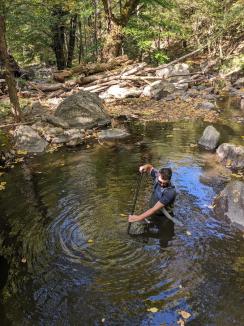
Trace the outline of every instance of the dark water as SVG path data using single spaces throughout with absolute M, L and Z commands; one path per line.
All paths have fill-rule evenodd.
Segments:
M 7 185 L 6 190 L 1 192 L 0 205 L 0 253 L 2 257 L 0 261 L 2 292 L 0 304 L 0 315 L 1 325 L 177 325 L 180 309 L 191 313 L 187 325 L 244 325 L 243 309 L 243 258 L 244 248 L 241 234 L 222 222 L 216 220 L 210 206 L 213 198 L 228 178 L 224 171 L 213 164 L 213 157 L 202 152 L 194 145 L 205 126 L 201 124 L 179 123 L 175 124 L 154 124 L 129 126 L 133 135 L 129 140 L 101 145 L 93 145 L 86 149 L 64 150 L 34 158 L 4 175 Z M 131 207 L 138 166 L 146 162 L 152 162 L 156 167 L 171 166 L 174 172 L 173 181 L 179 191 L 174 214 L 184 223 L 185 227 L 166 231 L 162 238 L 152 237 L 131 237 L 126 234 L 127 218 L 120 215 L 129 213 Z M 224 141 L 241 142 L 241 132 L 229 126 L 219 126 Z M 150 180 L 146 180 L 139 197 L 137 212 L 146 209 L 151 186 Z M 149 308 L 158 308 L 156 313 L 149 312 Z

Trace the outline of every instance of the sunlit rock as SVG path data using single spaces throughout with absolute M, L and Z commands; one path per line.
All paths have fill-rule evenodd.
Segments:
M 24 150 L 31 153 L 34 152 L 43 152 L 48 144 L 34 129 L 29 126 L 23 125 L 21 125 L 16 128 L 14 132 L 15 144 L 15 148 L 20 150 Z
M 219 140 L 220 134 L 212 125 L 207 127 L 206 127 L 198 143 L 200 145 L 206 149 L 211 150 L 215 149 L 217 146 Z
M 149 97 L 153 99 L 159 100 L 167 96 L 172 94 L 175 90 L 175 86 L 171 83 L 167 81 L 157 81 L 149 85 L 148 85 L 144 88 L 143 92 L 143 96 L 145 96 Z
M 217 217 L 225 220 L 232 223 L 244 232 L 244 182 L 240 181 L 233 181 L 228 184 L 220 193 L 215 199 L 213 205 L 215 213 Z
M 123 87 L 120 85 L 114 85 L 110 87 L 104 92 L 100 95 L 100 98 L 105 99 L 112 98 L 119 99 L 128 98 L 139 97 L 143 91 L 138 88 L 134 87 Z

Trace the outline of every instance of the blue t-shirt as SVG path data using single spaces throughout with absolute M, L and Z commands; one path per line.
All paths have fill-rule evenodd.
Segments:
M 151 175 L 154 181 L 153 195 L 155 199 L 155 205 L 157 201 L 159 201 L 164 205 L 167 210 L 171 210 L 173 207 L 174 202 L 176 197 L 176 192 L 175 185 L 174 187 L 171 183 L 168 187 L 162 187 L 158 182 L 159 171 L 153 168 L 151 171 Z

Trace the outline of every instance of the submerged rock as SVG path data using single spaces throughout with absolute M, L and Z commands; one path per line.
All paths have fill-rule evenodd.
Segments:
M 211 125 L 207 127 L 206 127 L 204 131 L 202 136 L 199 141 L 198 144 L 202 146 L 206 149 L 208 150 L 212 150 L 216 148 L 220 137 L 220 133 Z
M 30 153 L 35 152 L 43 152 L 48 144 L 34 129 L 29 126 L 23 125 L 21 125 L 16 128 L 14 132 L 15 143 L 15 147 L 20 150 L 25 150 Z
M 79 91 L 79 92 L 68 97 L 59 105 L 55 112 L 55 116 L 65 121 L 71 127 L 88 129 L 94 127 L 108 124 L 110 120 L 108 114 L 104 111 L 102 100 L 95 94 L 88 92 L 83 91 Z
M 102 130 L 102 131 L 98 133 L 98 139 L 105 140 L 120 139 L 125 138 L 129 136 L 129 134 L 126 130 L 117 128 L 112 129 Z
M 219 195 L 215 198 L 214 203 L 214 211 L 217 217 L 225 220 L 232 223 L 244 232 L 244 182 L 240 181 L 234 181 L 229 183 Z
M 243 169 L 244 167 L 244 146 L 237 146 L 233 144 L 229 143 L 223 143 L 218 147 L 216 152 L 220 161 L 220 162 L 233 169 Z

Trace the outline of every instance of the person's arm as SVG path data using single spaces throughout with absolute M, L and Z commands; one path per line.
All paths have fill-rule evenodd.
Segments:
M 136 222 L 144 220 L 144 219 L 149 217 L 164 207 L 164 203 L 163 205 L 159 200 L 154 206 L 143 213 L 139 215 L 129 215 L 128 221 L 131 222 Z
M 152 173 L 150 172 L 154 169 L 152 165 L 150 164 L 146 164 L 139 167 L 139 169 L 140 173 L 146 172 L 147 173 Z

